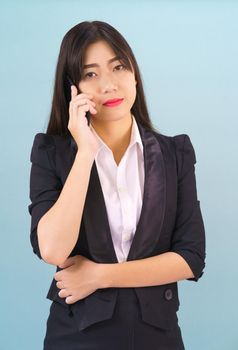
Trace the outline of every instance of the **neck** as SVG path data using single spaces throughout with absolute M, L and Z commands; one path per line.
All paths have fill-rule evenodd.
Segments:
M 128 146 L 130 142 L 131 134 L 132 122 L 133 122 L 131 114 L 129 114 L 128 117 L 123 118 L 123 120 L 109 121 L 104 122 L 100 121 L 98 122 L 94 119 L 92 125 L 95 130 L 100 137 L 105 143 L 111 149 L 113 153 L 118 152 L 125 150 Z

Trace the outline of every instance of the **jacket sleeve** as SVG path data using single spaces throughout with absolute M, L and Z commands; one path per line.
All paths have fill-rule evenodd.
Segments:
M 194 165 L 196 161 L 195 151 L 188 135 L 178 135 L 174 137 L 177 160 L 178 182 L 177 212 L 174 232 L 172 240 L 172 248 L 171 250 L 181 255 L 189 265 L 194 274 L 194 278 L 188 278 L 188 280 L 197 281 L 203 274 L 203 270 L 205 266 L 205 232 L 203 220 L 200 208 L 200 202 L 197 198 L 197 194 L 195 173 L 195 169 Z
M 34 139 L 30 157 L 31 164 L 30 179 L 30 191 L 29 196 L 32 203 L 27 207 L 31 217 L 30 242 L 33 248 L 33 252 L 42 260 L 42 257 L 39 249 L 37 233 L 37 226 L 40 219 L 53 205 L 57 200 L 60 194 L 62 187 L 60 179 L 57 176 L 55 172 L 55 159 L 56 151 L 53 137 L 54 136 L 42 133 L 37 133 Z

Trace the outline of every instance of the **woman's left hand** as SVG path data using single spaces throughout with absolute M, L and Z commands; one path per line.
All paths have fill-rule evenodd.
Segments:
M 76 255 L 65 260 L 65 262 L 58 267 L 64 269 L 55 273 L 54 277 L 57 282 L 56 285 L 61 291 L 57 294 L 62 298 L 66 298 L 65 302 L 68 304 L 71 304 L 89 295 L 101 287 L 100 283 L 101 279 L 102 264 L 99 264 L 92 261 L 81 255 Z

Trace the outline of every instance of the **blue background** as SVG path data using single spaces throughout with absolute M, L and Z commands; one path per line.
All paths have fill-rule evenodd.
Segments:
M 110 23 L 122 33 L 131 46 L 138 61 L 142 76 L 151 119 L 160 132 L 169 135 L 185 133 L 189 135 L 196 152 L 197 162 L 196 167 L 197 187 L 207 234 L 207 256 L 205 273 L 199 282 L 179 281 L 180 308 L 179 315 L 186 350 L 238 350 L 237 259 L 237 183 L 238 175 L 237 152 L 237 124 L 238 30 L 238 3 L 229 1 L 114 1 L 52 1 L 8 1 L 0 3 L 1 75 L 0 107 L 1 123 L 0 137 L 1 167 L 1 265 L 0 282 L 1 312 L 0 323 L 1 335 L 0 350 L 41 350 L 50 303 L 46 296 L 55 268 L 42 262 L 33 254 L 29 239 L 30 229 L 30 217 L 27 210 L 29 203 L 30 152 L 34 136 L 38 132 L 45 132 L 50 109 L 55 68 L 61 40 L 66 32 L 74 25 L 85 20 L 102 20 Z

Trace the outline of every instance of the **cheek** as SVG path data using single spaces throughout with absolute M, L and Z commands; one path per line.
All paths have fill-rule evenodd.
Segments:
M 81 81 L 78 85 L 79 90 L 82 91 L 84 90 L 84 85 Z
M 136 81 L 134 76 L 132 75 L 130 75 L 127 80 L 127 85 L 130 86 L 131 90 L 133 88 L 136 88 Z
M 133 101 L 136 97 L 136 92 L 137 94 L 135 82 L 133 81 L 131 81 L 131 83 L 127 85 L 127 89 L 128 95 L 130 98 L 131 99 L 133 99 Z
M 82 82 L 78 84 L 79 91 L 82 93 L 89 94 L 93 94 L 94 90 L 92 86 L 89 85 L 91 84 L 84 83 Z

